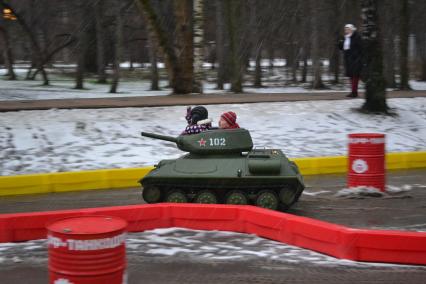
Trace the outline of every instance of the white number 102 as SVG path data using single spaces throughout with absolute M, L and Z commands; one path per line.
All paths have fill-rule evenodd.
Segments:
M 224 138 L 211 138 L 209 139 L 210 143 L 210 146 L 226 146 L 226 139 Z

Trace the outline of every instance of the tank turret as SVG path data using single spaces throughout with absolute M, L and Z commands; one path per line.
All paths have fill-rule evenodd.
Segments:
M 223 129 L 211 130 L 191 135 L 181 135 L 177 137 L 172 137 L 158 134 L 142 132 L 142 136 L 171 142 L 176 144 L 179 149 L 188 153 L 177 159 L 170 159 L 159 161 L 155 168 L 140 180 L 143 189 L 142 196 L 147 203 L 170 202 L 189 202 L 202 203 L 251 204 L 265 208 L 286 210 L 297 201 L 304 189 L 303 179 L 296 164 L 288 159 L 280 149 L 253 149 L 253 143 L 249 131 L 241 129 Z
M 147 137 L 158 139 L 175 143 L 180 150 L 195 154 L 224 154 L 248 152 L 253 148 L 253 144 L 250 133 L 245 129 L 233 129 L 227 130 L 220 129 L 216 130 L 212 130 L 191 135 L 181 135 L 177 137 L 171 137 L 152 133 L 142 132 L 141 135 Z

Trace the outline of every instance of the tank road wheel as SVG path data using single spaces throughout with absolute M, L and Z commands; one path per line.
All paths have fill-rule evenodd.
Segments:
M 277 194 L 271 190 L 262 190 L 264 191 L 260 191 L 257 197 L 255 202 L 256 206 L 264 208 L 273 210 L 277 210 L 278 209 L 279 201 Z
M 203 190 L 198 193 L 194 201 L 195 203 L 212 204 L 216 204 L 219 202 L 215 193 L 209 190 Z
M 243 205 L 247 205 L 248 203 L 248 199 L 246 195 L 243 191 L 239 190 L 233 190 L 227 194 L 225 201 L 226 204 Z
M 148 203 L 155 203 L 160 202 L 161 198 L 161 190 L 157 187 L 145 187 L 147 188 L 143 188 L 142 196 L 144 200 Z
M 294 202 L 295 196 L 295 190 L 294 190 L 290 188 L 287 187 L 280 189 L 279 196 L 281 203 L 282 203 L 287 206 L 289 206 Z
M 183 191 L 179 190 L 172 190 L 167 196 L 165 200 L 165 202 L 176 203 L 187 203 L 188 201 L 187 197 L 186 196 Z

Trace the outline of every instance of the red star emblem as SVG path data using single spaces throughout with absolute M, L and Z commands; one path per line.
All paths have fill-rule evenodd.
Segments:
M 201 148 L 201 146 L 205 147 L 206 146 L 206 142 L 208 142 L 202 138 L 198 141 L 198 142 L 200 146 Z

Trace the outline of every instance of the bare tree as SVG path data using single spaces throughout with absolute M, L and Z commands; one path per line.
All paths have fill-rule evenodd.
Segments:
M 86 70 L 86 54 L 88 50 L 89 46 L 89 37 L 88 30 L 90 25 L 89 20 L 91 15 L 90 12 L 90 8 L 86 2 L 86 1 L 82 0 L 77 4 L 80 11 L 80 19 L 81 25 L 78 31 L 78 39 L 76 47 L 77 56 L 76 79 L 75 89 L 84 89 L 84 74 Z
M 187 94 L 192 92 L 193 80 L 193 42 L 191 21 L 192 15 L 192 8 L 191 1 L 187 0 L 181 0 L 174 2 L 175 6 L 176 29 L 175 32 L 176 43 L 172 41 L 162 26 L 159 18 L 149 0 L 138 0 L 137 2 L 139 9 L 155 35 L 155 39 L 159 48 L 163 53 L 171 85 L 175 94 Z
M 176 74 L 179 76 L 179 81 L 174 83 L 179 86 L 179 92 L 184 94 L 193 92 L 194 61 L 193 52 L 193 35 L 191 22 L 192 16 L 192 0 L 179 0 L 174 2 L 175 16 L 176 22 L 174 50 L 179 62 L 179 66 L 176 66 L 178 71 Z
M 303 31 L 302 21 L 303 21 L 300 1 L 296 1 L 292 6 L 294 13 L 291 18 L 291 26 L 294 26 L 289 33 L 290 35 L 289 37 L 290 49 L 289 55 L 292 59 L 288 61 L 291 69 L 291 81 L 293 84 L 298 82 L 297 75 L 297 69 L 298 71 L 300 57 L 302 37 L 303 35 L 302 31 Z
M 27 22 L 21 12 L 16 9 L 9 3 L 5 0 L 0 0 L 0 7 L 3 11 L 3 9 L 8 9 L 12 11 L 16 18 L 18 23 L 19 23 L 23 30 L 29 38 L 35 55 L 35 65 L 41 70 L 43 78 L 43 85 L 49 85 L 49 80 L 43 64 L 43 58 L 42 51 L 36 36 L 31 27 Z
M 224 84 L 226 80 L 227 69 L 226 58 L 226 51 L 228 46 L 228 42 L 225 36 L 225 26 L 224 15 L 225 11 L 224 2 L 228 0 L 216 0 L 216 14 L 215 12 L 216 18 L 216 50 L 218 62 L 219 65 L 217 71 L 217 89 L 222 90 L 224 89 Z
M 241 8 L 241 4 L 240 0 L 228 0 L 225 5 L 226 9 L 225 15 L 229 36 L 230 47 L 231 61 L 231 91 L 235 93 L 240 93 L 243 91 L 242 84 L 242 80 L 243 66 L 242 57 L 240 53 L 241 49 L 240 32 Z
M 149 35 L 148 46 L 150 61 L 150 65 L 151 65 L 150 69 L 151 73 L 151 90 L 160 90 L 159 83 L 159 74 L 157 64 L 158 64 L 157 47 L 153 38 L 152 40 L 152 35 Z
M 204 19 L 203 14 L 204 0 L 193 0 L 193 11 L 194 15 L 193 20 L 193 32 L 194 40 L 193 38 L 194 46 L 194 72 L 193 93 L 203 93 L 203 82 L 204 76 L 203 72 L 204 52 L 203 53 L 204 45 L 204 38 L 203 23 Z
M 262 23 L 261 15 L 259 15 L 261 12 L 261 8 L 257 0 L 252 0 L 249 2 L 250 6 L 250 25 L 251 35 L 252 47 L 254 51 L 255 62 L 254 87 L 258 88 L 262 87 L 262 69 L 261 64 L 263 44 L 263 39 L 261 34 L 261 30 L 260 26 Z
M 368 112 L 388 113 L 388 107 L 386 101 L 386 94 L 385 81 L 383 77 L 383 63 L 382 50 L 380 44 L 380 34 L 377 17 L 378 12 L 377 9 L 377 0 L 361 0 L 361 6 L 363 23 L 362 27 L 363 27 L 362 37 L 364 42 L 367 68 L 367 76 L 365 97 L 366 99 L 361 109 Z
M 420 60 L 420 71 L 419 80 L 422 81 L 426 81 L 426 33 L 422 32 L 416 36 L 416 39 L 417 53 Z
M 408 61 L 408 50 L 409 28 L 409 5 L 408 0 L 399 0 L 400 8 L 400 31 L 399 35 L 400 39 L 399 44 L 400 42 L 400 81 L 399 88 L 402 90 L 409 90 L 411 89 L 408 82 L 409 78 Z
M 115 32 L 114 53 L 113 68 L 113 72 L 110 93 L 117 93 L 117 91 L 120 75 L 120 64 L 122 56 L 123 50 L 123 17 L 124 11 L 126 7 L 124 1 L 116 2 Z
M 422 81 L 426 81 L 426 36 L 424 16 L 426 12 L 426 2 L 422 0 L 414 0 L 410 12 L 412 16 L 411 19 L 412 20 L 413 32 L 415 36 L 416 56 L 416 61 L 417 65 L 415 65 L 418 69 L 418 79 Z
M 341 13 L 343 6 L 344 2 L 337 0 L 331 0 L 331 8 L 332 13 L 330 19 L 330 24 L 331 32 L 330 36 L 334 39 L 333 43 L 338 41 L 341 31 Z M 333 84 L 339 84 L 340 68 L 340 51 L 337 44 L 333 44 L 332 46 L 329 69 L 334 78 L 332 81 Z
M 0 43 L 2 42 L 3 50 L 3 55 L 6 67 L 8 71 L 9 72 L 5 75 L 7 76 L 9 80 L 16 80 L 16 75 L 13 68 L 14 61 L 13 57 L 12 48 L 11 48 L 9 36 L 8 31 L 3 25 L 4 25 L 4 20 L 0 18 L 0 39 L 2 40 Z
M 384 75 L 386 82 L 386 86 L 389 88 L 396 88 L 395 73 L 395 56 L 396 52 L 395 43 L 394 15 L 396 10 L 395 7 L 395 0 L 389 0 L 379 3 L 382 12 L 381 23 L 380 22 L 383 31 L 382 44 L 383 54 L 384 60 L 383 64 L 384 70 Z
M 109 62 L 115 68 L 125 57 L 130 60 L 132 70 L 135 62 L 151 62 L 151 89 L 158 89 L 160 76 L 156 61 L 164 61 L 170 85 L 176 95 L 202 91 L 202 80 L 216 79 L 218 89 L 224 89 L 224 83 L 231 82 L 231 89 L 235 92 L 243 92 L 244 78 L 253 78 L 252 84 L 259 87 L 279 77 L 293 84 L 305 82 L 308 74 L 313 76 L 312 86 L 319 89 L 329 82 L 321 79 L 324 68 L 321 64 L 323 58 L 330 58 L 330 66 L 328 71 L 332 77 L 331 83 L 337 83 L 342 72 L 340 57 L 335 45 L 337 35 L 342 32 L 343 22 L 359 25 L 359 10 L 361 1 L 351 0 L 300 1 L 296 0 L 217 0 L 213 1 L 197 0 L 128 0 L 120 2 L 137 4 L 139 9 L 133 11 L 127 10 L 122 20 L 121 48 L 117 46 L 116 14 L 115 7 L 119 1 L 107 0 L 0 0 L 0 8 L 11 8 L 16 15 L 16 21 L 3 21 L 0 26 L 0 37 L 5 66 L 13 79 L 13 60 L 31 62 L 26 79 L 34 79 L 41 74 L 44 84 L 49 84 L 47 65 L 58 62 L 77 63 L 76 76 L 76 87 L 83 88 L 83 76 L 94 76 L 100 82 L 105 82 L 107 78 L 106 72 Z M 380 12 L 378 24 L 383 32 L 381 41 L 382 73 L 388 87 L 394 87 L 400 74 L 401 89 L 406 88 L 415 71 L 426 81 L 426 39 L 424 28 L 425 0 L 375 0 Z M 204 77 L 202 65 L 207 56 L 203 55 L 203 49 L 210 52 L 209 60 L 217 70 L 209 72 L 217 78 Z M 408 40 L 410 34 L 415 40 L 416 54 L 411 62 Z M 287 63 L 285 67 L 274 66 L 275 58 L 284 58 Z M 261 63 L 262 57 L 269 59 L 270 69 L 262 69 Z M 256 63 L 254 71 L 250 68 L 251 59 Z M 376 57 L 370 56 L 371 61 L 377 61 Z
M 320 23 L 320 11 L 318 3 L 314 0 L 310 0 L 311 21 L 312 25 L 311 24 L 312 29 L 311 38 L 312 44 L 311 51 L 312 49 L 313 72 L 313 79 L 312 88 L 317 89 L 324 88 L 324 85 L 322 81 L 322 70 L 320 54 L 320 29 L 319 31 Z
M 107 83 L 107 78 L 105 70 L 106 66 L 105 57 L 105 39 L 103 23 L 104 1 L 102 0 L 92 0 L 92 8 L 94 12 L 96 29 L 96 43 L 97 53 L 96 51 L 97 59 L 97 67 L 98 83 Z

